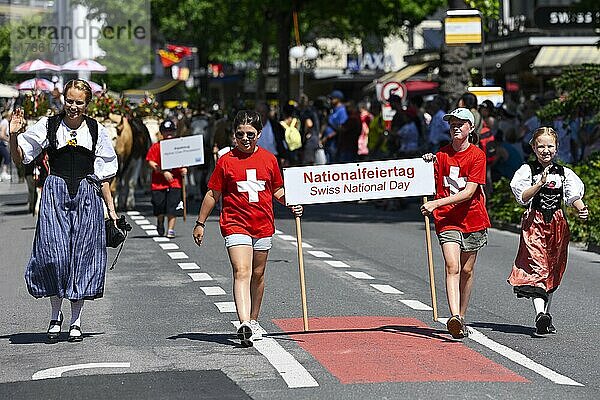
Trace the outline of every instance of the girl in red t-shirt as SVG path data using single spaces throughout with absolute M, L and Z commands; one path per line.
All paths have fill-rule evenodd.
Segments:
M 436 196 L 434 200 L 424 203 L 421 208 L 422 215 L 433 215 L 437 232 L 445 263 L 446 277 L 446 290 L 451 316 L 447 322 L 447 327 L 453 338 L 460 339 L 469 335 L 464 320 L 474 280 L 474 268 L 478 250 L 487 244 L 487 229 L 490 223 L 485 204 L 485 196 L 482 188 L 486 181 L 486 156 L 482 150 L 469 142 L 469 134 L 474 128 L 474 116 L 467 108 L 459 108 L 442 117 L 450 124 L 451 143 L 443 147 L 434 155 L 429 153 L 422 156 L 425 161 L 435 161 Z
M 193 234 L 197 246 L 202 243 L 206 221 L 218 200 L 222 198 L 223 203 L 220 219 L 220 227 L 233 269 L 233 293 L 240 325 L 236 332 L 243 346 L 252 346 L 254 340 L 261 340 L 263 329 L 257 323 L 264 291 L 264 273 L 273 235 L 275 229 L 272 202 L 273 197 L 282 204 L 285 204 L 283 181 L 276 158 L 269 152 L 257 146 L 263 125 L 258 112 L 242 110 L 236 116 L 233 123 L 235 147 L 219 159 L 208 183 L 208 190 L 203 200 Z M 300 205 L 289 207 L 296 216 L 301 216 L 303 209 Z

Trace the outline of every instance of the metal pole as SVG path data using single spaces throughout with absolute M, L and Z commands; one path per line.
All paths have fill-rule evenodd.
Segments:
M 300 102 L 300 97 L 302 96 L 304 88 L 304 58 L 301 58 L 300 61 L 299 80 L 299 89 L 298 102 Z
M 485 32 L 483 28 L 483 18 L 481 19 L 482 23 L 482 86 L 486 86 L 485 82 L 486 78 L 485 56 Z

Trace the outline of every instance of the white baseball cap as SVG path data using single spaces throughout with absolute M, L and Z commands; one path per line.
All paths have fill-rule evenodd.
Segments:
M 474 117 L 471 111 L 465 108 L 458 108 L 449 113 L 444 115 L 443 120 L 447 121 L 452 117 L 459 118 L 457 119 L 468 121 L 471 123 L 471 126 L 474 126 Z

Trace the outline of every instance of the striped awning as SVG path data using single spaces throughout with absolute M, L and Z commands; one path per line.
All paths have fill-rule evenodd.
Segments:
M 563 67 L 572 65 L 589 64 L 600 64 L 600 50 L 595 46 L 543 46 L 540 50 L 533 63 L 533 68 L 544 68 Z

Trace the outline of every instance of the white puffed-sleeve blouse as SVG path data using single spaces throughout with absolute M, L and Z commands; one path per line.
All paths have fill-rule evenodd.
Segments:
M 579 177 L 569 168 L 563 166 L 565 177 L 564 182 L 558 174 L 549 174 L 547 178 L 546 182 L 554 182 L 557 189 L 564 185 L 563 192 L 563 198 L 566 204 L 570 207 L 576 200 L 584 198 L 585 186 Z M 510 183 L 512 191 L 518 203 L 526 207 L 531 201 L 525 203 L 522 199 L 523 192 L 541 179 L 541 174 L 537 174 L 532 177 L 532 172 L 531 168 L 528 164 L 524 164 L 516 171 Z
M 99 180 L 105 180 L 111 178 L 116 175 L 118 168 L 118 164 L 117 157 L 107 132 L 106 128 L 99 123 L 98 126 L 98 139 L 96 145 L 94 167 L 94 173 Z M 42 117 L 37 123 L 18 136 L 18 144 L 21 148 L 23 152 L 23 163 L 27 164 L 32 162 L 49 144 L 47 137 L 47 117 Z M 77 140 L 77 145 L 92 150 L 93 142 L 88 126 L 85 121 L 75 130 L 68 128 L 62 121 L 57 132 L 57 137 L 58 143 L 57 148 L 61 148 L 67 145 L 67 142 L 72 136 L 73 131 Z

